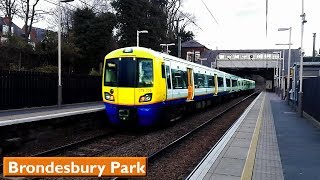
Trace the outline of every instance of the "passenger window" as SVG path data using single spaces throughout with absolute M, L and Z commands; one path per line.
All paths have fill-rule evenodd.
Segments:
M 237 80 L 232 80 L 232 87 L 236 87 L 237 85 Z
M 210 88 L 214 87 L 214 77 L 212 76 L 208 76 L 208 87 Z
M 226 79 L 226 81 L 227 87 L 231 87 L 230 79 Z
M 205 75 L 201 74 L 195 73 L 195 88 L 204 88 L 205 86 Z
M 172 70 L 172 83 L 173 89 L 187 89 L 187 73 L 186 71 L 176 70 L 172 69 L 171 72 Z
M 208 75 L 203 75 L 204 79 L 204 87 L 206 88 L 210 87 L 208 85 Z
M 223 87 L 224 86 L 223 83 L 223 78 L 222 77 L 218 77 L 218 87 Z
M 170 70 L 169 66 L 166 65 L 165 67 L 166 69 L 166 77 L 167 85 L 168 89 L 171 89 L 171 79 Z
M 165 73 L 165 65 L 163 63 L 161 66 L 162 78 L 166 78 Z

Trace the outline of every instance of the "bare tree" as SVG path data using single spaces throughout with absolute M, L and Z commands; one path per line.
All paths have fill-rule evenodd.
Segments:
M 100 13 L 104 13 L 111 12 L 112 10 L 111 4 L 109 3 L 113 0 L 79 0 L 82 5 L 82 9 L 85 8 L 92 9 L 93 11 L 94 12 L 100 14 Z
M 182 25 L 179 27 L 180 31 L 185 31 L 186 27 L 190 25 L 191 24 L 192 24 L 196 21 L 196 17 L 192 14 L 188 13 L 179 13 L 178 17 L 180 18 L 178 19 L 184 19 L 180 24 Z
M 167 3 L 165 10 L 165 12 L 167 16 L 167 25 L 168 29 L 167 30 L 167 34 L 168 38 L 173 38 L 175 33 L 175 20 L 177 19 L 177 15 L 182 4 L 182 0 L 168 0 Z
M 180 20 L 183 19 L 179 24 L 179 30 L 181 31 L 185 31 L 186 27 L 191 24 L 195 22 L 196 19 L 195 16 L 189 13 L 186 13 L 182 12 L 181 7 L 183 3 L 183 0 L 168 0 L 166 5 L 165 12 L 167 15 L 167 28 L 168 26 L 167 33 L 167 37 L 170 39 L 174 39 L 177 34 L 176 20 Z
M 39 1 L 40 0 L 20 0 L 22 11 L 20 14 L 20 16 L 23 20 L 24 18 L 24 24 L 25 40 L 28 41 L 28 38 L 32 29 L 32 27 L 33 23 L 34 23 L 41 18 L 41 14 L 45 13 L 44 11 L 36 10 L 36 7 Z
M 60 4 L 61 8 L 61 31 L 63 35 L 66 35 L 68 32 L 72 27 L 72 17 L 74 10 L 74 8 L 69 8 L 71 7 L 67 4 Z M 58 17 L 58 7 L 56 7 L 52 9 L 51 8 L 50 13 L 51 17 L 49 17 L 48 16 L 47 21 L 49 25 L 49 29 L 54 30 L 55 30 L 58 25 L 59 22 Z M 73 5 L 72 7 L 74 7 Z
M 18 11 L 18 7 L 16 1 L 17 0 L 1 0 L 0 3 L 0 11 L 2 11 L 2 12 L 5 16 L 9 18 L 9 23 L 8 27 L 9 25 L 8 35 L 10 36 L 12 34 L 11 30 L 12 24 L 12 20 L 14 16 L 15 16 Z

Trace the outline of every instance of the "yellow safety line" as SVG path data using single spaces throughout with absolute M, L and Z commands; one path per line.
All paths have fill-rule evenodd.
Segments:
M 251 180 L 252 178 L 253 169 L 256 153 L 258 141 L 260 131 L 262 123 L 262 114 L 264 107 L 265 98 L 266 94 L 264 94 L 258 117 L 254 131 L 251 143 L 249 149 L 248 156 L 247 156 L 243 171 L 242 172 L 241 180 Z

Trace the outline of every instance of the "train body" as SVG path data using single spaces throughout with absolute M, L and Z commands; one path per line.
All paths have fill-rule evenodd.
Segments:
M 255 82 L 251 80 L 245 79 L 214 69 L 210 68 L 146 48 L 138 47 L 129 47 L 118 49 L 111 52 L 105 57 L 104 63 L 102 89 L 102 94 L 106 112 L 109 121 L 113 124 L 123 126 L 143 126 L 141 127 L 151 126 L 163 121 L 178 119 L 185 111 L 196 108 L 202 108 L 217 102 L 226 97 L 230 97 L 243 92 L 252 91 L 255 87 Z

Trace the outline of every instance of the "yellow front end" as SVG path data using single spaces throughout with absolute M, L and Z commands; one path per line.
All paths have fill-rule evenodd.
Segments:
M 166 84 L 165 79 L 162 75 L 162 67 L 164 60 L 153 51 L 145 48 L 135 47 L 131 47 L 129 48 L 124 48 L 116 50 L 108 54 L 105 58 L 103 75 L 102 90 L 103 101 L 105 102 L 106 112 L 111 122 L 115 124 L 133 123 L 144 126 L 152 125 L 157 118 L 154 116 L 158 116 L 162 113 L 159 110 L 166 97 Z

